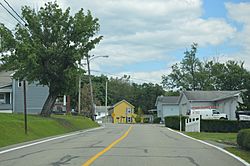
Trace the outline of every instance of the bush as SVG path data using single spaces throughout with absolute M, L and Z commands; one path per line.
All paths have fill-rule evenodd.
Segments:
M 212 120 L 204 119 L 202 120 L 201 121 L 201 131 L 206 132 L 238 132 L 239 128 L 238 126 L 238 122 L 237 121 L 225 120 Z
M 135 119 L 136 124 L 137 123 L 141 123 L 141 117 L 140 116 L 136 116 Z
M 160 123 L 161 119 L 160 117 L 156 117 L 155 119 L 154 117 L 153 123 L 158 124 Z
M 246 129 L 250 128 L 250 121 L 239 121 L 239 129 Z
M 250 150 L 250 129 L 242 129 L 244 130 L 240 130 L 237 136 L 237 143 L 241 148 L 245 149 Z
M 250 123 L 249 121 L 245 121 L 227 120 L 220 120 L 208 119 L 205 119 L 201 120 L 201 131 L 208 132 L 237 132 L 241 129 L 243 129 L 250 128 Z
M 173 129 L 180 130 L 180 117 L 178 116 L 168 116 L 164 118 L 165 120 L 165 126 L 170 128 Z M 186 116 L 182 116 L 182 120 L 181 118 L 182 124 L 182 131 L 185 131 L 185 119 L 187 118 Z

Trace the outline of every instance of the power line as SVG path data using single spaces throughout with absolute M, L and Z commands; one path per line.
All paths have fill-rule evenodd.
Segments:
M 121 77 L 121 79 L 124 75 L 123 76 L 111 73 L 103 71 L 95 70 L 91 70 L 91 71 L 99 73 L 104 73 L 112 76 Z M 133 77 L 132 77 L 128 74 L 132 80 L 144 81 L 145 82 L 151 83 L 153 82 L 145 79 L 141 79 Z
M 3 5 L 0 1 L 0 5 L 14 18 L 15 18 L 15 20 L 19 22 L 21 25 L 25 27 L 25 25 L 17 18 Z
M 25 27 L 27 25 L 26 21 L 17 13 L 9 3 L 5 0 L 4 0 L 5 2 L 12 10 L 24 23 Z

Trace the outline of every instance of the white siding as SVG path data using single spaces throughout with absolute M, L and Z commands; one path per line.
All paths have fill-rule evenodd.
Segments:
M 177 105 L 163 105 L 163 110 L 162 108 L 163 111 L 162 116 L 163 118 L 167 116 L 172 116 L 179 115 L 179 106 Z

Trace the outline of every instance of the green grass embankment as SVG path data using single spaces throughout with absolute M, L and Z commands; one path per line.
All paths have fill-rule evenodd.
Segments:
M 54 115 L 48 118 L 41 117 L 37 115 L 28 115 L 28 134 L 26 135 L 24 131 L 24 114 L 0 114 L 0 148 L 5 146 L 23 142 L 47 137 L 66 133 L 89 128 L 98 127 L 99 125 L 88 118 L 80 116 L 70 116 L 58 115 Z

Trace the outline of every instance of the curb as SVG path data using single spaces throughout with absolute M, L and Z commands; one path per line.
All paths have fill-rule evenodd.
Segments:
M 58 136 L 50 138 L 45 139 L 40 141 L 30 143 L 20 146 L 16 146 L 18 147 L 11 148 L 4 150 L 0 151 L 0 154 L 2 154 L 13 151 L 21 149 L 32 146 L 44 143 L 55 140 L 68 137 L 73 136 L 84 133 L 97 130 L 105 128 L 106 127 L 101 126 L 101 127 L 90 129 L 77 131 L 69 134 Z
M 250 166 L 250 164 L 241 158 L 223 149 L 219 147 L 206 142 L 195 138 L 189 136 L 184 134 L 184 133 L 179 132 L 169 128 L 166 129 L 170 129 L 169 130 L 176 133 L 185 137 L 193 140 L 204 144 L 217 149 L 225 153 L 234 158 L 242 163 L 246 166 Z

